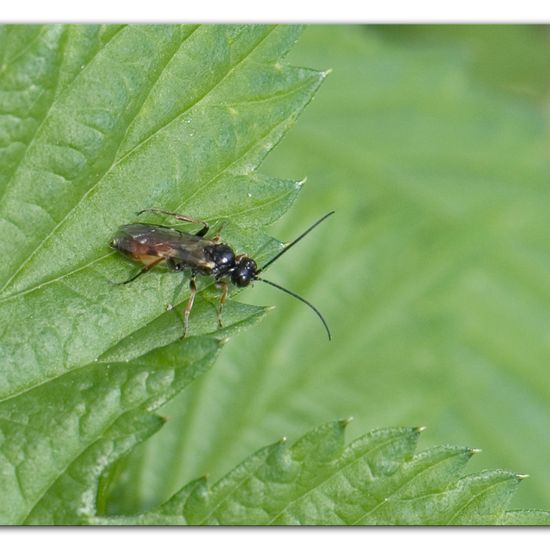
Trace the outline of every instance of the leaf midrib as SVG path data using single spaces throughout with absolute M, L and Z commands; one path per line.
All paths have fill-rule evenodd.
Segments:
M 129 157 L 133 153 L 145 145 L 152 138 L 186 114 L 190 109 L 194 108 L 218 87 L 241 63 L 245 62 L 248 58 L 274 31 L 278 27 L 274 27 L 228 71 L 207 91 L 193 103 L 189 105 L 186 109 L 174 116 L 171 120 L 160 127 L 153 133 L 143 140 L 139 142 L 125 154 L 114 162 L 111 165 L 102 175 L 80 198 L 66 213 L 62 218 L 33 250 L 19 266 L 15 272 L 10 276 L 0 290 L 0 293 L 5 293 L 6 289 L 9 285 L 25 268 L 39 250 L 57 233 L 58 229 L 62 227 L 75 210 L 96 188 L 112 170 Z M 192 33 L 183 40 L 173 54 L 170 59 L 175 55 L 187 40 L 198 29 L 194 29 Z M 154 86 L 153 84 L 144 100 L 134 116 L 133 121 L 141 111 L 146 99 L 150 94 Z M 159 73 L 155 83 L 156 83 L 165 70 L 168 65 L 169 60 Z M 231 166 L 236 161 L 232 161 L 224 170 Z M 127 125 L 127 131 L 131 124 Z M 123 141 L 120 141 L 119 148 Z M 220 172 L 215 177 L 219 177 Z M 209 183 L 216 178 L 212 178 Z
M 230 161 L 230 163 L 220 168 L 216 174 L 195 190 L 193 194 L 186 198 L 185 202 L 189 201 L 193 197 L 198 194 L 221 177 L 242 160 L 255 148 L 258 142 L 263 140 L 271 133 L 279 127 L 289 123 L 286 119 L 267 129 L 269 130 L 261 136 L 258 141 L 254 143 L 238 157 Z M 44 286 L 55 282 L 60 281 L 68 276 L 88 267 L 113 254 L 114 252 L 93 260 L 82 266 L 80 266 L 67 273 L 64 273 L 52 279 L 48 279 L 25 289 L 12 294 L 7 294 L 0 298 L 0 304 L 7 302 L 22 295 L 30 293 L 40 289 Z M 295 93 L 302 88 L 307 87 L 309 83 L 304 83 L 294 89 L 288 94 Z M 34 250 L 33 254 L 37 253 L 45 241 L 44 241 Z M 82 199 L 83 200 L 88 193 L 92 192 L 91 188 Z M 181 210 L 184 203 L 176 208 Z M 53 231 L 48 236 L 53 237 Z M 55 229 L 56 229 L 62 224 L 58 224 Z M 17 275 L 13 274 L 12 279 Z
M 63 217 L 25 258 L 19 265 L 17 269 L 8 277 L 5 283 L 0 290 L 1 295 L 9 285 L 26 266 L 44 245 L 58 230 L 73 211 L 82 201 L 103 179 L 112 169 L 116 166 L 117 162 L 112 162 L 90 189 L 85 192 L 75 204 L 73 204 Z M 133 117 L 126 127 L 125 131 L 121 136 L 115 152 L 112 158 L 115 159 L 116 155 L 122 144 L 132 123 L 136 118 L 142 112 L 143 106 L 150 95 L 155 85 L 161 77 L 170 61 L 196 29 L 193 29 L 191 33 L 184 38 L 174 50 L 162 69 L 159 71 L 155 80 L 150 83 L 150 87 L 147 93 L 143 95 L 142 100 Z M 0 207 L 5 201 L 8 188 L 13 181 L 13 177 L 17 171 L 22 162 L 26 157 L 40 129 L 48 118 L 49 115 L 58 98 L 54 98 L 28 145 L 17 166 L 14 170 L 10 179 L 5 186 L 3 194 L 0 200 Z M 91 60 L 80 73 L 82 74 L 89 69 Z M 100 48 L 95 53 L 92 60 L 104 49 Z M 113 36 L 118 36 L 118 32 Z
M 508 483 L 511 481 L 518 481 L 517 477 L 510 477 L 506 479 L 500 479 L 495 482 L 490 484 L 489 486 L 478 492 L 469 499 L 453 513 L 445 523 L 447 525 L 454 525 L 453 521 L 472 503 L 478 498 L 491 490 L 496 486 L 504 483 Z M 495 512 L 495 519 L 503 515 L 505 511 L 501 511 L 500 513 Z M 481 474 L 476 475 L 468 477 L 477 477 Z
M 338 460 L 344 461 L 341 467 L 336 466 L 334 471 L 307 490 L 295 498 L 291 499 L 270 521 L 267 525 L 273 525 L 276 520 L 281 517 L 284 512 L 293 504 L 304 499 L 310 494 L 317 490 L 340 474 L 354 465 L 361 460 L 373 453 L 403 438 L 407 434 L 399 433 L 373 447 L 366 449 L 365 452 L 360 452 L 358 456 L 349 461 L 345 461 L 345 457 L 341 457 Z M 371 473 L 373 479 L 380 479 L 372 471 L 370 465 L 366 464 L 367 467 Z

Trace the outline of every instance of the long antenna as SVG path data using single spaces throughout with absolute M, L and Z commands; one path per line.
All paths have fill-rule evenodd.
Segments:
M 326 330 L 329 341 L 331 340 L 331 334 L 328 326 L 324 318 L 318 309 L 312 304 L 308 301 L 297 294 L 273 282 L 259 277 L 255 277 L 255 281 L 256 280 L 266 283 L 294 297 L 302 302 L 311 308 L 316 314 L 320 319 L 324 326 Z M 305 232 L 306 233 L 311 230 L 314 226 Z M 321 222 L 324 218 L 315 224 L 315 225 Z M 326 217 L 331 214 L 327 214 Z
M 259 273 L 266 269 L 270 265 L 274 262 L 302 239 L 316 227 L 336 211 L 332 211 L 326 214 L 312 225 L 293 241 L 289 244 L 284 247 L 284 249 L 277 254 L 256 272 Z M 300 299 L 305 302 L 303 299 L 298 297 Z M 272 283 L 274 286 L 278 286 Z

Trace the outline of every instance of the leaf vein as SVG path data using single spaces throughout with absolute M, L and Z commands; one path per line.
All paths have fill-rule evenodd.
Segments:
M 317 490 L 321 487 L 346 470 L 373 452 L 385 447 L 393 442 L 402 438 L 402 434 L 397 435 L 385 440 L 376 446 L 369 448 L 362 452 L 357 457 L 338 468 L 338 464 L 334 465 L 337 469 L 321 480 L 306 491 L 286 504 L 270 521 L 268 525 L 272 525 L 291 505 L 306 498 L 310 494 Z M 367 463 L 367 467 L 371 468 Z
M 38 244 L 34 249 L 25 259 L 8 279 L 0 290 L 0 292 L 4 292 L 11 282 L 28 264 L 35 255 L 52 237 L 57 231 L 66 221 L 74 211 L 78 205 L 82 203 L 97 187 L 104 178 L 108 174 L 138 148 L 142 146 L 158 133 L 182 116 L 190 109 L 195 106 L 215 88 L 237 67 L 252 54 L 257 47 L 261 43 L 275 30 L 271 29 L 267 35 L 247 53 L 247 55 L 236 64 L 211 88 L 197 101 L 160 128 L 144 140 L 140 142 L 119 159 L 117 159 L 81 197 L 74 205 L 72 205 L 63 217 Z M 164 71 L 169 62 L 169 60 L 158 74 L 155 81 L 151 86 L 149 93 Z M 170 59 L 174 56 L 182 45 L 191 35 L 186 36 L 173 53 Z M 134 118 L 139 114 L 135 113 Z M 143 102 L 147 99 L 144 97 Z

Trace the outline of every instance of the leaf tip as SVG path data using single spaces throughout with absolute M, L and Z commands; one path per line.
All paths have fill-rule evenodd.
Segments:
M 348 426 L 354 419 L 354 417 L 352 416 L 348 416 L 350 417 L 344 418 L 339 420 L 339 422 L 342 428 L 344 428 Z
M 420 433 L 424 432 L 427 428 L 426 426 L 419 426 L 414 428 L 413 427 L 414 431 L 415 431 L 420 434 Z
M 333 70 L 334 69 L 330 68 L 323 71 L 321 71 L 321 75 L 323 79 L 325 78 L 333 72 Z
M 482 452 L 482 449 L 478 448 L 470 448 L 466 451 L 471 455 L 478 454 Z
M 530 477 L 530 475 L 528 474 L 515 474 L 515 476 L 516 480 L 521 481 Z

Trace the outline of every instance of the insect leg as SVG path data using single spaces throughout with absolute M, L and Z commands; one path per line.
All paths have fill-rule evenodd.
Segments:
M 119 285 L 123 284 L 127 284 L 133 281 L 143 274 L 145 273 L 157 265 L 162 261 L 165 259 L 163 257 L 159 257 L 159 258 L 146 265 L 141 269 L 134 275 L 127 280 L 120 283 L 113 283 Z
M 220 233 L 225 224 L 225 222 L 220 223 L 215 229 L 215 235 L 209 238 L 211 239 L 211 240 L 217 243 L 220 243 L 222 239 Z
M 220 281 L 216 283 L 216 287 L 222 289 L 222 293 L 220 297 L 220 300 L 218 305 L 217 312 L 218 328 L 222 328 L 223 325 L 222 320 L 222 312 L 223 308 L 227 295 L 229 286 L 226 281 Z
M 205 236 L 209 229 L 209 224 L 202 220 L 186 215 L 172 212 L 157 208 L 150 208 L 139 211 L 138 216 L 145 212 L 151 212 L 175 217 L 177 220 L 186 222 L 191 223 L 203 225 L 203 228 L 198 231 L 196 235 L 201 237 Z
M 195 274 L 192 274 L 190 281 L 190 294 L 188 302 L 184 311 L 184 332 L 182 337 L 184 338 L 187 334 L 189 326 L 189 316 L 191 312 L 197 290 L 196 285 L 196 279 Z

